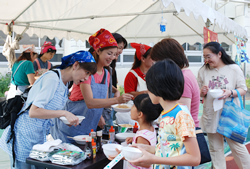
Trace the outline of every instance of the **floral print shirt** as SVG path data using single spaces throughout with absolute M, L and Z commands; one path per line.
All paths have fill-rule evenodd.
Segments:
M 195 125 L 193 120 L 187 107 L 185 106 L 180 105 L 176 104 L 171 110 L 166 112 L 162 112 L 162 120 L 161 118 L 158 134 L 158 143 L 156 146 L 156 151 L 155 155 L 159 157 L 169 157 L 178 156 L 183 154 L 186 153 L 185 147 L 183 141 L 184 141 L 186 137 L 196 137 L 195 130 Z M 155 164 L 153 168 L 158 169 L 173 168 L 174 166 L 170 166 Z M 192 168 L 188 166 L 175 166 L 175 167 L 176 169 L 185 168 Z

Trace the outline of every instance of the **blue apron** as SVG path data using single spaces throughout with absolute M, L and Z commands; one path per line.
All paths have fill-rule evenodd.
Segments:
M 53 125 L 50 130 L 51 134 L 54 139 L 60 139 L 64 142 L 72 143 L 75 141 L 66 137 L 69 136 L 73 137 L 77 135 L 89 135 L 91 129 L 97 130 L 96 129 L 99 121 L 103 111 L 103 108 L 98 108 L 88 109 L 86 104 L 84 100 L 78 101 L 74 101 L 68 100 L 66 104 L 65 109 L 66 110 L 73 113 L 73 114 L 78 115 L 85 116 L 85 118 L 81 123 L 80 125 L 76 126 L 72 126 L 70 127 L 62 122 L 61 120 L 57 119 L 53 119 Z M 107 77 L 106 75 L 105 83 L 103 84 L 95 83 L 95 80 L 93 74 L 91 77 L 91 87 L 94 99 L 107 99 L 108 84 L 107 79 L 108 75 Z M 107 76 L 108 74 L 108 72 L 105 68 L 106 73 Z
M 30 118 L 29 115 L 29 110 L 26 111 L 26 112 L 19 116 L 19 117 L 16 121 L 14 129 L 16 137 L 15 146 L 16 160 L 23 162 L 25 162 L 28 157 L 30 152 L 32 148 L 35 144 L 42 144 L 47 141 L 46 140 L 46 135 L 48 132 L 51 125 L 52 120 L 50 119 L 46 119 Z M 62 110 L 64 107 L 68 98 L 68 90 L 60 78 L 57 88 L 53 98 L 45 105 L 44 109 L 51 110 Z M 12 146 L 13 138 L 7 145 L 7 142 L 11 133 L 10 130 L 10 126 L 8 126 L 4 131 L 4 132 L 0 140 L 0 148 L 1 148 L 5 151 L 11 156 L 12 156 Z M 64 93 L 60 92 L 60 87 L 62 87 L 62 84 L 65 89 Z M 39 81 L 43 79 L 41 76 L 40 78 L 36 80 Z M 29 105 L 24 105 L 22 109 L 27 108 L 25 107 Z

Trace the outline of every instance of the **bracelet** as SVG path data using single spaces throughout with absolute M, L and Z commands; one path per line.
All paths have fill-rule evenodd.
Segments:
M 231 95 L 228 97 L 233 97 L 233 90 L 231 90 Z

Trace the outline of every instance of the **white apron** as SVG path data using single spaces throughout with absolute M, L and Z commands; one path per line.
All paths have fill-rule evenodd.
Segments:
M 137 88 L 136 92 L 138 92 L 147 90 L 146 81 L 139 76 L 138 75 L 134 70 L 130 70 L 130 72 L 134 74 L 134 75 L 137 79 L 138 81 Z

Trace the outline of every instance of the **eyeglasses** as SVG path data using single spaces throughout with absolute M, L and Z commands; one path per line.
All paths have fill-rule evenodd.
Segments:
M 214 55 L 209 55 L 211 56 L 203 57 L 204 60 L 208 59 L 208 60 L 212 58 Z

